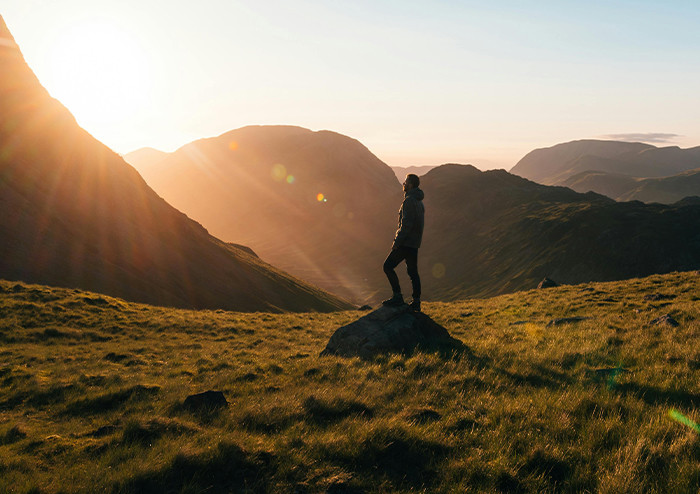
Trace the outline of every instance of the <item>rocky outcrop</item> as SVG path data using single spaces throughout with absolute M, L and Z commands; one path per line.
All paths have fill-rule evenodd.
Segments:
M 673 327 L 678 327 L 679 323 L 669 314 L 665 314 L 660 317 L 653 320 L 651 323 L 655 325 L 665 325 Z
M 204 392 L 188 396 L 183 403 L 183 407 L 191 411 L 209 411 L 229 406 L 228 403 L 222 391 L 214 391 L 210 390 Z
M 362 358 L 370 358 L 378 354 L 393 353 L 407 353 L 417 348 L 434 349 L 445 351 L 459 351 L 466 347 L 461 342 L 451 337 L 446 329 L 435 322 L 425 314 L 412 311 L 407 304 L 395 307 L 382 307 L 335 331 L 321 355 L 337 355 L 347 357 L 358 356 Z
M 537 289 L 542 289 L 556 287 L 560 286 L 557 282 L 547 277 L 546 277 L 538 284 Z

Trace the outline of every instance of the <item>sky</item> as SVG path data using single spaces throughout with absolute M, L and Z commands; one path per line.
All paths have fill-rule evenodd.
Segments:
M 48 91 L 70 109 L 84 129 L 121 154 L 147 146 L 170 152 L 189 142 L 248 125 L 283 124 L 335 131 L 356 138 L 390 166 L 470 163 L 482 169 L 511 167 L 530 150 L 572 140 L 593 138 L 641 141 L 660 146 L 675 145 L 685 148 L 700 145 L 700 63 L 700 1 L 595 0 L 429 1 L 357 0 L 265 0 L 99 0 L 1 0 L 0 12 L 30 65 Z

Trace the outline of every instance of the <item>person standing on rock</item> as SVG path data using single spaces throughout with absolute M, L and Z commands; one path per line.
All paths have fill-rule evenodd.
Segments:
M 405 260 L 412 287 L 412 300 L 410 304 L 411 310 L 420 311 L 421 295 L 421 284 L 417 266 L 418 250 L 421 244 L 424 225 L 424 207 L 423 203 L 424 193 L 419 187 L 420 181 L 418 176 L 414 174 L 408 174 L 403 184 L 405 198 L 399 210 L 398 226 L 390 253 L 384 262 L 383 269 L 390 283 L 393 293 L 392 297 L 382 302 L 383 305 L 396 306 L 404 303 L 398 277 L 394 270 L 400 262 Z

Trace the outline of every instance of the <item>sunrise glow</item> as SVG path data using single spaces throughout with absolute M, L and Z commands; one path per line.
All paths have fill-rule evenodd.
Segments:
M 104 18 L 89 18 L 77 22 L 64 31 L 47 49 L 44 55 L 49 68 L 44 82 L 52 94 L 69 108 L 81 124 L 88 129 L 97 129 L 104 126 L 128 128 L 131 120 L 138 118 L 151 97 L 150 63 L 142 48 L 130 33 Z
M 700 142 L 699 101 L 694 92 L 700 81 L 700 71 L 693 63 L 700 45 L 696 27 L 700 19 L 700 5 L 690 2 L 587 2 L 435 2 L 350 2 L 214 0 L 197 5 L 183 1 L 155 1 L 7 0 L 1 12 L 42 84 L 74 113 L 80 125 L 121 154 L 146 146 L 169 152 L 196 139 L 215 136 L 246 125 L 289 124 L 317 130 L 328 129 L 356 138 L 390 166 L 435 165 L 448 162 L 471 163 L 482 169 L 510 168 L 530 150 L 576 139 L 607 138 L 691 147 Z

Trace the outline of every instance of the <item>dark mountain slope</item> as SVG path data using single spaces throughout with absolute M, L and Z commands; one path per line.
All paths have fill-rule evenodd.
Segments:
M 209 235 L 203 227 L 170 206 L 147 186 L 136 170 L 78 126 L 70 113 L 43 88 L 27 65 L 4 23 L 0 17 L 0 116 L 0 208 L 0 277 L 97 291 L 134 301 L 191 308 L 218 308 L 247 311 L 264 310 L 331 310 L 347 306 L 344 302 L 265 264 L 246 250 L 225 243 Z
M 470 166 L 446 165 L 430 171 L 422 179 L 422 187 L 426 192 L 425 205 L 429 213 L 421 259 L 426 295 L 441 300 L 472 296 L 485 296 L 533 287 L 546 275 L 562 283 L 613 280 L 666 272 L 700 268 L 700 206 L 690 201 L 672 206 L 646 205 L 638 202 L 620 203 L 596 194 L 580 194 L 566 188 L 539 185 L 501 170 L 482 172 Z
M 315 132 L 294 126 L 251 126 L 228 132 L 220 136 L 193 142 L 171 154 L 163 161 L 142 171 L 148 183 L 169 202 L 204 224 L 217 236 L 249 245 L 263 259 L 309 281 L 341 295 L 362 302 L 372 298 L 384 283 L 381 264 L 390 247 L 396 225 L 396 214 L 402 198 L 400 185 L 391 169 L 356 140 L 330 131 Z

